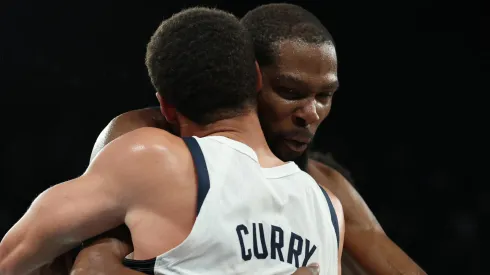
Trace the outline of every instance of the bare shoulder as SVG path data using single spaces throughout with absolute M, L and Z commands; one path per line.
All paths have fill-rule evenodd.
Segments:
M 342 189 L 350 189 L 355 190 L 351 183 L 340 173 L 336 170 L 320 162 L 313 159 L 309 159 L 308 164 L 308 170 L 311 176 L 322 186 L 330 190 L 334 193 L 336 193 L 336 190 Z
M 98 155 L 94 158 L 93 163 L 99 165 L 102 163 L 109 166 L 119 167 L 118 169 L 127 168 L 131 170 L 140 167 L 147 167 L 144 169 L 148 170 L 156 164 L 160 165 L 178 160 L 178 156 L 182 155 L 182 151 L 185 150 L 185 145 L 180 137 L 175 136 L 164 130 L 150 127 L 143 127 L 130 132 L 115 139 L 102 149 Z
M 133 154 L 146 153 L 156 151 L 168 154 L 174 152 L 179 149 L 183 143 L 182 139 L 165 130 L 151 127 L 142 127 L 117 137 L 107 145 L 121 149 L 121 147 L 129 150 Z
M 143 109 L 133 110 L 119 115 L 112 119 L 109 123 L 105 128 L 104 131 L 106 131 L 113 136 L 118 136 L 137 129 L 144 127 L 152 127 L 164 129 L 167 127 L 166 121 L 158 108 L 145 108 Z
M 96 156 L 101 149 L 113 140 L 125 134 L 137 129 L 144 127 L 153 127 L 163 129 L 169 128 L 168 124 L 158 108 L 147 108 L 143 109 L 133 110 L 119 115 L 111 120 L 98 136 L 92 151 L 91 160 Z

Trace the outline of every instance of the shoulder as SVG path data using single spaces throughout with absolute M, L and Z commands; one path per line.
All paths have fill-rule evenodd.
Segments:
M 334 169 L 322 163 L 312 159 L 309 159 L 308 164 L 308 169 L 309 173 L 322 189 L 325 190 L 331 201 L 337 215 L 339 222 L 339 224 L 343 225 L 343 207 L 341 202 L 335 194 L 340 189 L 345 189 L 346 185 L 350 186 L 350 183 L 338 172 Z
M 133 170 L 143 168 L 150 171 L 153 167 L 167 167 L 174 162 L 180 161 L 185 154 L 186 147 L 181 138 L 175 136 L 164 130 L 148 127 L 143 127 L 123 135 L 113 140 L 102 149 L 93 160 L 91 166 L 104 167 L 121 170 L 122 169 Z
M 313 159 L 309 159 L 308 164 L 308 171 L 311 176 L 322 186 L 328 189 L 331 189 L 335 194 L 337 189 L 345 189 L 346 187 L 353 188 L 352 184 L 340 173 L 337 170 L 330 167 L 321 162 L 317 161 Z
M 158 108 L 144 108 L 146 109 L 131 110 L 133 111 L 126 112 L 117 116 L 111 120 L 104 130 L 109 137 L 115 138 L 128 132 L 144 127 L 152 127 L 164 129 L 168 129 L 168 124 Z
M 168 154 L 173 153 L 183 145 L 182 139 L 164 130 L 151 127 L 142 127 L 129 132 L 115 139 L 109 143 L 107 147 L 114 147 L 118 149 L 123 149 L 122 152 L 133 154 L 133 155 L 157 152 L 164 154 Z
M 111 120 L 105 127 L 99 135 L 92 151 L 91 158 L 92 159 L 96 156 L 101 149 L 106 145 L 115 139 L 131 131 L 144 127 L 154 127 L 162 129 L 169 129 L 170 127 L 161 113 L 158 108 L 146 108 L 144 109 L 133 110 L 119 115 Z

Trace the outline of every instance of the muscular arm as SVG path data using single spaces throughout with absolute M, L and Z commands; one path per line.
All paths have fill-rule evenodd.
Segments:
M 129 230 L 124 224 L 118 227 L 95 237 L 84 243 L 84 248 L 78 256 L 73 266 L 71 275 L 104 274 L 118 274 L 122 275 L 143 274 L 124 267 L 122 263 L 122 259 L 133 250 Z M 158 107 L 130 111 L 122 114 L 112 119 L 99 135 L 92 150 L 90 161 L 108 144 L 115 139 L 125 134 L 140 128 L 147 127 L 152 127 L 169 130 L 170 128 Z
M 108 176 L 103 176 L 96 172 L 89 172 L 76 179 L 51 187 L 36 198 L 27 212 L 8 232 L 0 244 L 0 253 L 2 259 L 0 263 L 0 270 L 4 270 L 5 274 L 23 274 L 34 270 L 48 263 L 58 256 L 77 246 L 84 240 L 116 226 L 124 221 L 124 202 L 119 202 L 111 195 L 118 191 L 110 189 L 111 184 L 105 182 L 110 180 Z
M 309 167 L 311 174 L 319 184 L 327 188 L 338 197 L 342 204 L 345 217 L 345 251 L 351 256 L 370 274 L 390 275 L 395 274 L 427 274 L 407 255 L 387 236 L 363 199 L 355 189 L 341 174 L 327 166 L 311 159 Z
M 161 144 L 153 146 L 154 132 L 148 133 L 142 130 L 116 140 L 99 153 L 87 170 L 81 177 L 54 186 L 45 191 L 36 199 L 23 217 L 5 236 L 0 245 L 0 274 L 24 274 L 32 271 L 48 263 L 56 257 L 78 245 L 82 241 L 113 228 L 118 225 L 124 223 L 126 213 L 129 205 L 138 200 L 140 181 L 151 183 L 151 177 L 146 177 L 147 172 L 157 166 L 155 159 L 159 160 L 163 151 L 159 149 Z M 137 140 L 150 140 L 141 143 Z

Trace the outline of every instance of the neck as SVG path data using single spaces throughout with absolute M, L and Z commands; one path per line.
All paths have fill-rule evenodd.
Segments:
M 246 114 L 228 119 L 221 120 L 204 126 L 196 124 L 186 119 L 183 119 L 180 124 L 180 132 L 181 136 L 195 136 L 199 137 L 212 136 L 223 136 L 245 144 L 253 149 L 256 153 L 262 167 L 272 167 L 284 164 L 271 151 L 265 139 L 257 114 L 254 111 Z

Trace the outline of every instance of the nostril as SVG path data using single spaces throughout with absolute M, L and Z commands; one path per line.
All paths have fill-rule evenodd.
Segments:
M 295 122 L 296 126 L 302 127 L 306 127 L 308 124 L 305 119 L 304 119 L 300 117 L 295 117 Z

